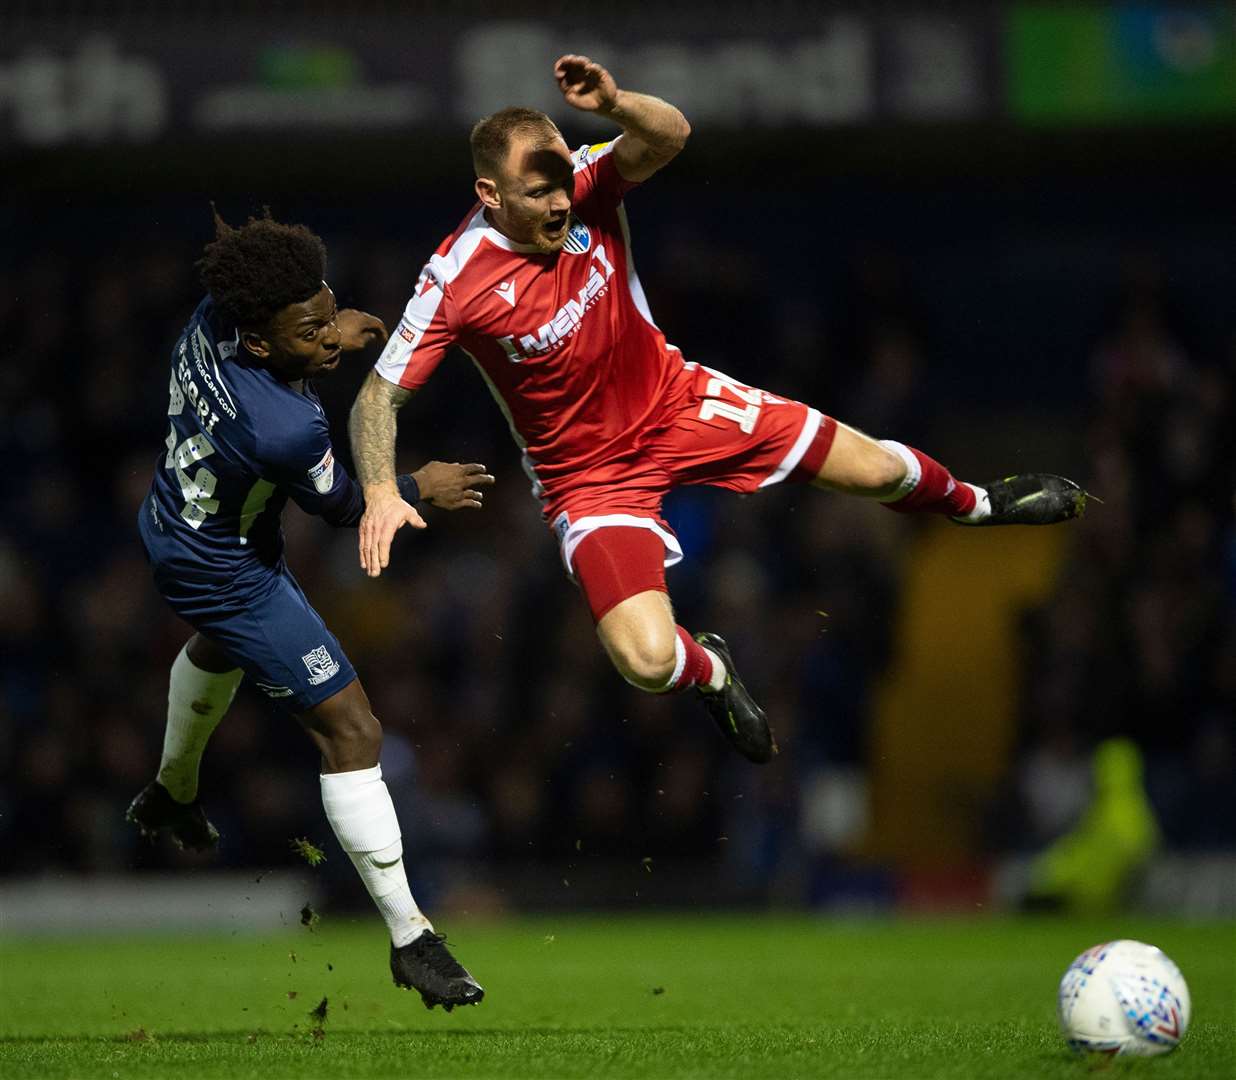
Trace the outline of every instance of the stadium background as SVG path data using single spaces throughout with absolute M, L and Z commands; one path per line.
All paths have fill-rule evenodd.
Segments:
M 669 579 L 685 625 L 725 632 L 776 727 L 784 753 L 764 770 L 731 756 L 694 701 L 644 698 L 610 671 L 543 527 L 499 414 L 465 359 L 456 355 L 401 418 L 400 461 L 481 460 L 499 477 L 482 515 L 430 513 L 427 533 L 400 539 L 391 571 L 375 584 L 357 570 L 354 535 L 287 512 L 290 564 L 353 658 L 386 731 L 383 766 L 401 813 L 414 890 L 432 912 L 746 904 L 874 911 L 1015 906 L 1027 857 L 1075 827 L 1092 798 L 1091 753 L 1102 738 L 1126 735 L 1140 746 L 1163 843 L 1135 892 L 1141 905 L 1230 914 L 1236 777 L 1236 554 L 1231 473 L 1236 365 L 1236 221 L 1232 214 L 1236 58 L 1230 5 L 924 3 L 727 5 L 589 16 L 552 2 L 513 20 L 475 3 L 454 4 L 449 20 L 429 5 L 171 4 L 16 4 L 0 18 L 0 153 L 5 243 L 0 254 L 0 448 L 9 480 L 0 491 L 0 861 L 11 929 L 21 890 L 149 883 L 170 869 L 205 889 L 218 868 L 301 873 L 288 839 L 309 835 L 331 856 L 315 878 L 335 909 L 365 900 L 320 813 L 314 753 L 294 723 L 244 688 L 203 762 L 203 797 L 226 842 L 215 861 L 140 846 L 121 816 L 158 763 L 168 666 L 188 634 L 153 593 L 132 518 L 162 446 L 168 350 L 199 295 L 192 264 L 210 235 L 209 199 L 233 222 L 268 205 L 279 219 L 306 222 L 326 238 L 335 293 L 394 324 L 422 261 L 470 204 L 466 128 L 477 115 L 517 99 L 552 107 L 549 63 L 561 50 L 589 51 L 626 84 L 681 104 L 696 129 L 686 153 L 628 201 L 638 266 L 657 321 L 687 357 L 814 404 L 866 430 L 923 445 L 968 479 L 1043 468 L 1074 476 L 1103 500 L 1079 526 L 971 533 L 836 497 L 783 488 L 746 500 L 701 489 L 678 492 L 666 507 L 689 558 Z M 369 363 L 359 360 L 320 385 L 345 460 L 347 408 Z M 605 132 L 556 110 L 571 144 Z M 101 916 L 72 903 L 55 909 L 62 924 Z M 20 908 L 33 927 L 52 907 Z

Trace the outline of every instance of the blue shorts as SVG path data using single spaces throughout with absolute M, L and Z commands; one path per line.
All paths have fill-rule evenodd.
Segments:
M 173 573 L 155 563 L 153 567 L 156 587 L 172 609 L 198 631 L 225 650 L 266 695 L 300 714 L 346 688 L 358 676 L 340 645 L 308 600 L 286 564 L 281 563 L 262 575 L 247 575 L 242 583 L 222 583 Z

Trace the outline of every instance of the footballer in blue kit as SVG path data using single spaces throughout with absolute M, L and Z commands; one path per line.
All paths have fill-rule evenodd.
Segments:
M 325 277 L 326 247 L 306 226 L 281 224 L 267 216 L 233 229 L 216 216 L 216 235 L 198 264 L 207 292 L 171 352 L 166 440 L 137 521 L 159 594 L 197 631 L 171 666 L 167 725 L 159 772 L 130 805 L 126 818 L 149 837 L 166 830 L 181 847 L 213 849 L 219 838 L 197 798 L 199 765 L 206 743 L 227 710 L 243 676 L 295 715 L 322 753 L 321 788 L 325 815 L 390 929 L 390 969 L 397 985 L 417 989 L 428 1007 L 479 1003 L 484 991 L 454 958 L 412 898 L 403 864 L 400 827 L 379 763 L 381 727 L 341 645 L 308 601 L 285 561 L 281 516 L 288 499 L 334 526 L 357 526 L 365 509 L 361 490 L 334 458 L 326 417 L 311 379 L 336 368 L 343 353 L 386 341 L 382 321 L 359 310 L 339 310 Z M 494 481 L 482 465 L 432 462 L 397 480 L 403 499 L 453 509 L 482 506 L 483 488 Z
M 356 525 L 361 499 L 349 475 L 335 464 L 325 417 L 314 389 L 308 380 L 285 381 L 239 343 L 239 333 L 209 295 L 199 306 L 174 349 L 169 394 L 167 448 L 137 522 L 161 594 L 178 613 L 237 659 L 263 692 L 302 713 L 355 680 L 355 672 L 339 644 L 305 598 L 284 560 L 281 515 L 289 496 L 304 510 L 338 526 Z M 411 476 L 400 480 L 414 502 L 420 495 Z M 335 345 L 335 364 L 343 343 L 341 334 Z

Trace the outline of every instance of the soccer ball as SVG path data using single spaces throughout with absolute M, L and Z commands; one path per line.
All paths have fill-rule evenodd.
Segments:
M 1058 1012 L 1061 1029 L 1070 1046 L 1077 1051 L 1142 1056 L 1160 1055 L 1174 1049 L 1184 1036 L 1190 1020 L 1191 1002 L 1187 985 L 1177 965 L 1157 947 L 1132 940 L 1119 940 L 1094 946 L 1077 957 L 1063 975 L 1058 992 Z

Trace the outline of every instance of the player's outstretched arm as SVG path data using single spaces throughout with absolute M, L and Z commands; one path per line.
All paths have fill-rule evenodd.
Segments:
M 360 566 L 371 577 L 377 577 L 389 563 L 390 548 L 395 533 L 405 524 L 420 528 L 425 526 L 417 511 L 401 498 L 395 479 L 395 441 L 397 425 L 396 411 L 411 398 L 413 392 L 389 382 L 371 370 L 355 399 L 349 418 L 349 431 L 356 471 L 364 494 L 366 507 L 358 531 Z
M 554 76 L 567 103 L 583 111 L 594 112 L 613 120 L 622 127 L 625 136 L 614 147 L 614 161 L 619 173 L 626 181 L 639 182 L 646 180 L 681 152 L 690 133 L 690 126 L 685 117 L 676 107 L 656 97 L 620 89 L 611 75 L 604 67 L 585 56 L 569 54 L 559 58 L 554 65 Z
M 464 464 L 430 461 L 412 474 L 417 483 L 421 499 L 439 508 L 450 510 L 465 508 L 481 509 L 483 505 L 483 488 L 494 484 L 495 480 L 483 464 L 475 463 Z

